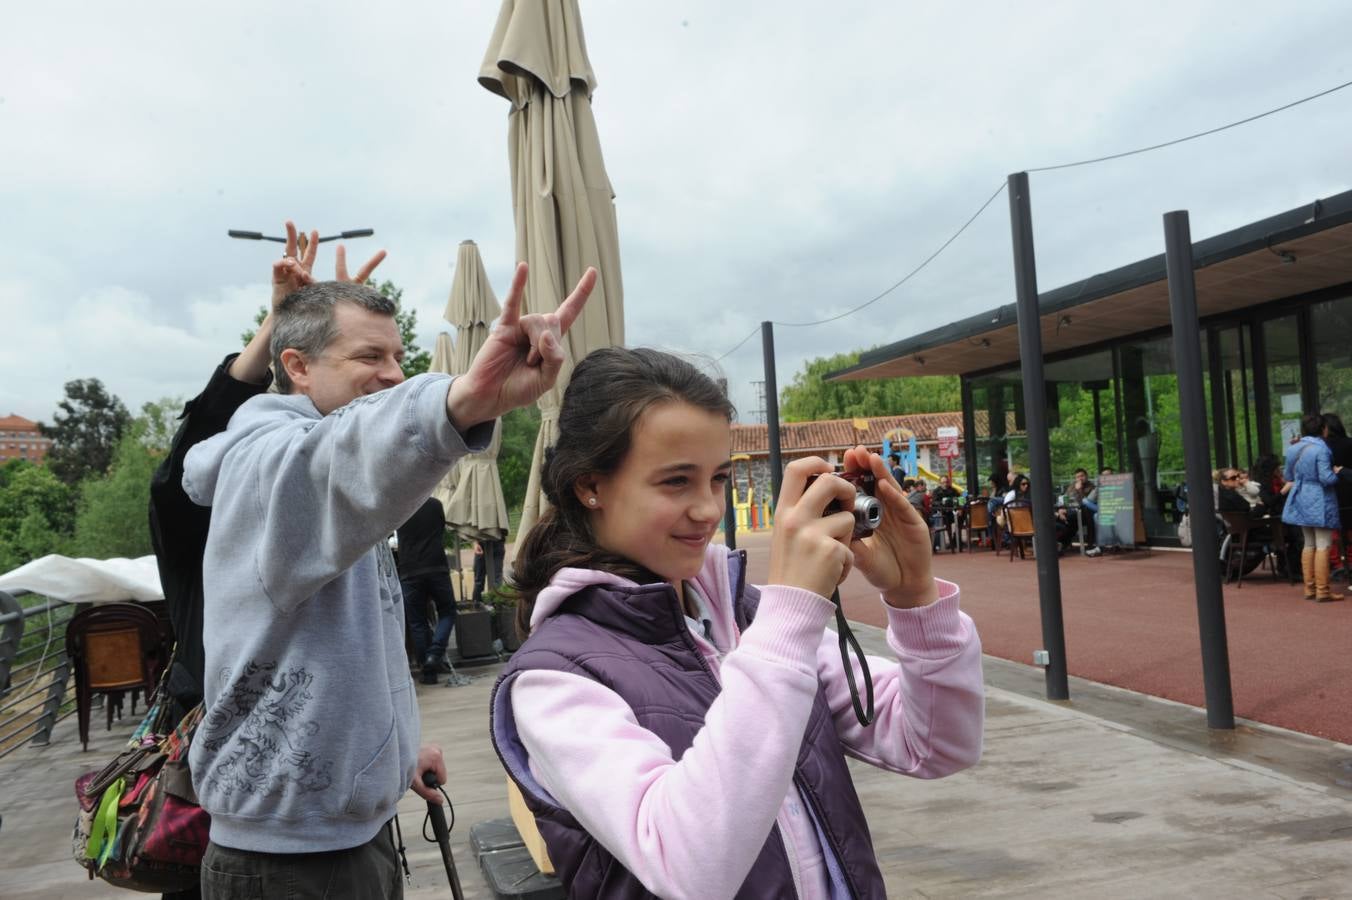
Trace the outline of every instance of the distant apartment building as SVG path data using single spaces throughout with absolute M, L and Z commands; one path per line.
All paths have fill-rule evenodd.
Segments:
M 41 465 L 54 441 L 42 435 L 36 422 L 12 414 L 5 417 L 0 417 L 0 464 L 16 459 L 25 459 Z

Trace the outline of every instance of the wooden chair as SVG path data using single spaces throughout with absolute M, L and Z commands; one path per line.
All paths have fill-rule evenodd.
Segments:
M 158 617 L 149 609 L 134 603 L 111 603 L 92 606 L 75 614 L 66 625 L 66 646 L 74 676 L 79 733 L 83 747 L 87 750 L 93 694 L 106 695 L 107 729 L 111 728 L 115 699 L 128 690 L 144 691 L 148 701 L 167 663 L 167 647 Z
M 1229 535 L 1223 560 L 1225 567 L 1225 583 L 1235 582 L 1237 589 L 1241 589 L 1247 557 L 1247 547 L 1250 535 L 1256 524 L 1247 512 L 1221 510 L 1218 514 L 1224 522 Z
M 1298 583 L 1295 570 L 1298 562 L 1290 558 L 1289 550 L 1286 543 L 1283 524 L 1278 516 L 1270 516 L 1265 523 L 1271 528 L 1271 539 L 1268 545 L 1269 550 L 1264 561 L 1269 565 L 1274 580 L 1280 580 L 1279 561 L 1286 567 L 1289 583 L 1293 585 Z
M 979 539 L 986 539 L 990 521 L 988 508 L 984 499 L 973 499 L 967 505 L 964 527 L 967 538 L 967 547 L 970 552 L 975 552 L 975 541 Z
M 1020 559 L 1025 558 L 1025 545 L 1030 544 L 1034 535 L 1034 522 L 1031 504 L 1023 500 L 1016 500 L 1004 505 L 1006 520 L 1006 533 L 1010 541 L 1010 562 L 1014 560 L 1014 555 L 1016 548 Z

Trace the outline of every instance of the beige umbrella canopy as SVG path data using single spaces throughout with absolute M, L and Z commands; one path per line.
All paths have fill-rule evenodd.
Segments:
M 448 525 L 469 540 L 504 540 L 509 527 L 508 516 L 497 465 L 497 459 L 501 443 L 501 419 L 495 422 L 491 443 L 484 451 L 467 455 L 458 462 L 443 482 L 450 490 L 442 500 Z M 489 283 L 476 243 L 464 240 L 459 247 L 455 274 L 445 316 L 457 329 L 457 340 L 449 355 L 450 374 L 463 374 L 487 338 L 488 324 L 498 317 L 500 307 Z M 442 345 L 439 338 L 437 346 L 438 353 Z
M 432 373 L 453 374 L 452 362 L 454 354 L 454 347 L 451 337 L 444 332 L 438 334 L 436 340 L 428 371 Z
M 452 364 L 454 347 L 450 334 L 438 333 L 428 369 L 428 373 L 455 374 Z M 444 510 L 449 508 L 450 499 L 455 489 L 458 466 L 454 466 L 433 490 L 432 497 L 440 501 Z
M 453 286 L 444 312 L 444 319 L 457 327 L 457 340 L 452 358 L 452 372 L 463 373 L 467 371 L 474 356 L 486 341 L 490 324 L 499 316 L 501 309 L 490 283 L 476 244 L 471 240 L 466 240 L 459 245 Z
M 480 84 L 510 101 L 509 140 L 518 256 L 531 267 L 525 298 L 526 312 L 551 312 L 571 291 L 589 265 L 600 275 L 585 309 L 567 335 L 564 367 L 556 387 L 539 400 L 542 420 L 532 462 L 520 533 L 528 531 L 547 502 L 540 487 L 540 471 L 545 449 L 557 439 L 558 409 L 573 365 L 592 350 L 624 343 L 623 294 L 613 190 L 606 173 L 590 99 L 596 83 L 586 53 L 577 0 L 504 0 L 480 73 Z

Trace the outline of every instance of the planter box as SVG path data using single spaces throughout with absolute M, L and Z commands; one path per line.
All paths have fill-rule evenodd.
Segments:
M 456 644 L 462 661 L 486 657 L 495 657 L 493 649 L 493 613 L 489 608 L 482 606 L 474 606 L 467 609 L 458 609 L 455 630 Z

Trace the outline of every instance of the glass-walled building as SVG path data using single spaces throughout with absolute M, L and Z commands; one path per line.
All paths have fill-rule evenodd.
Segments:
M 1352 424 L 1352 195 L 1349 191 L 1194 244 L 1210 441 L 1214 465 L 1250 468 L 1265 454 L 1281 455 L 1305 411 L 1336 412 Z M 1054 488 L 1069 483 L 1076 468 L 1134 473 L 1148 540 L 1165 544 L 1177 541 L 1176 488 L 1184 481 L 1180 415 L 1164 260 L 1162 254 L 1040 295 L 1040 305 Z M 832 375 L 831 380 L 946 374 L 962 376 L 967 469 L 971 493 L 990 489 L 989 475 L 1010 467 L 1027 472 L 1027 448 L 1015 307 L 1011 304 L 862 355 L 858 366 Z

